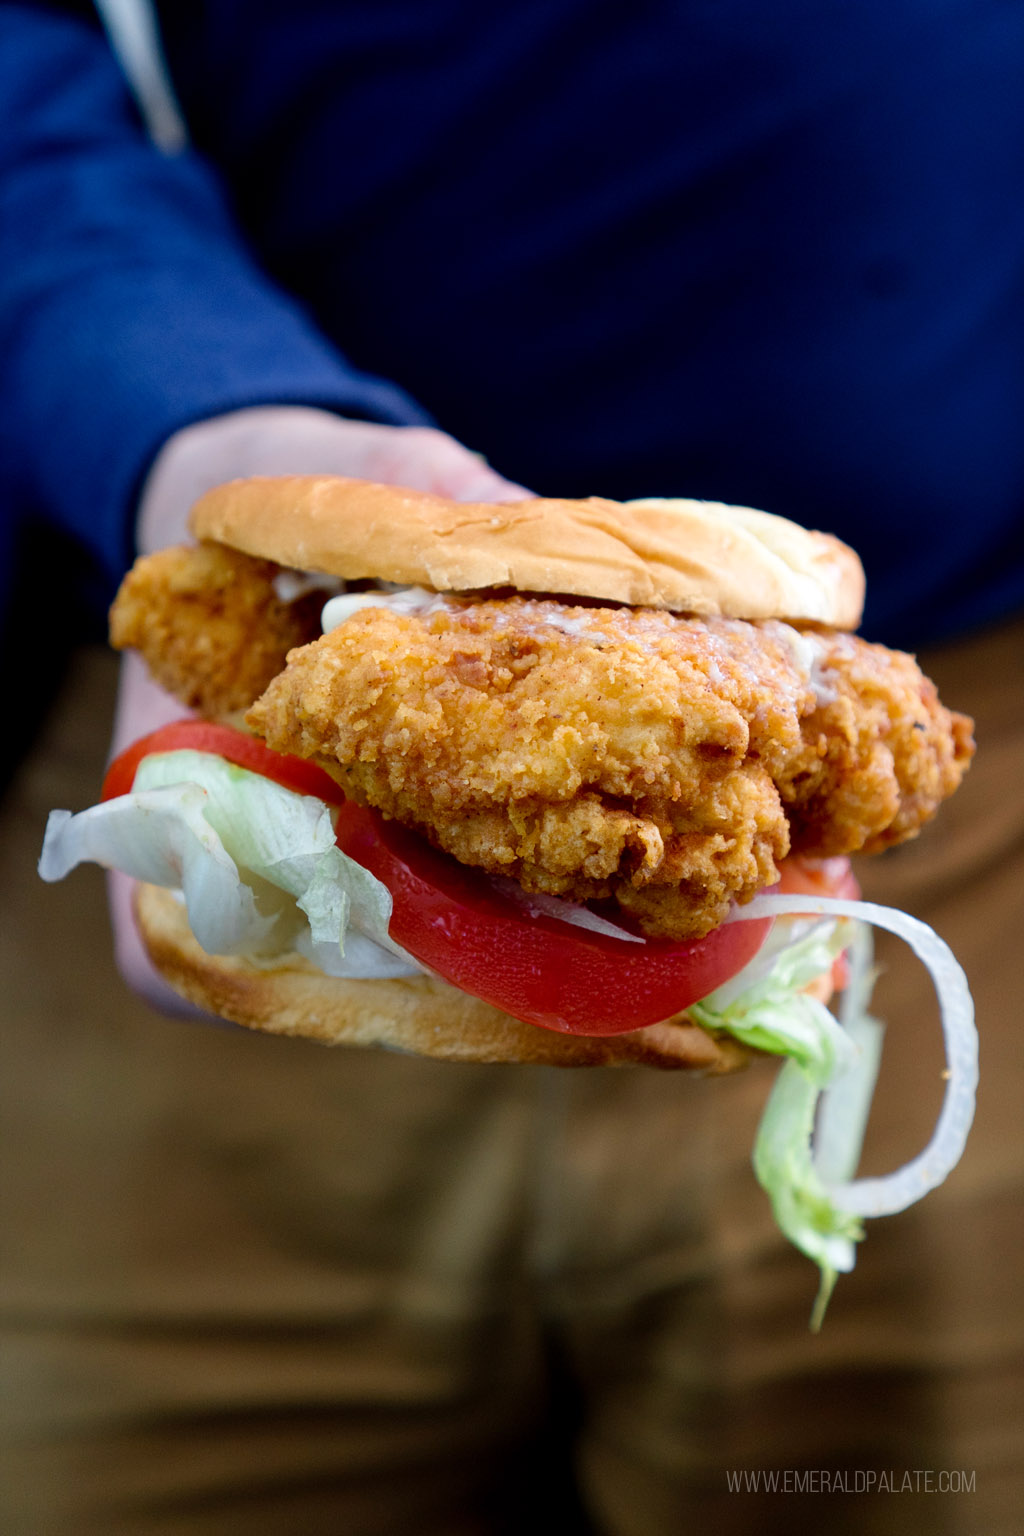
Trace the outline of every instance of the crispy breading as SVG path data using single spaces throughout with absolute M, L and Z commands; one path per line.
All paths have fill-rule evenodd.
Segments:
M 114 647 L 139 649 L 154 678 L 188 707 L 211 719 L 247 708 L 284 666 L 288 650 L 318 637 L 324 596 L 322 591 L 286 604 L 277 597 L 272 580 L 281 568 L 212 542 L 169 548 L 139 559 L 124 579 L 110 612 L 110 639 Z
M 798 632 L 781 623 L 686 619 L 659 611 L 585 606 L 516 596 L 479 602 L 441 601 L 419 615 L 363 608 L 327 636 L 296 651 L 246 718 L 274 749 L 327 761 L 352 796 L 419 830 L 463 862 L 516 878 L 524 888 L 578 900 L 614 900 L 648 933 L 680 939 L 703 935 L 723 920 L 732 901 L 744 901 L 776 878 L 777 862 L 793 847 L 812 855 L 879 847 L 914 834 L 963 774 L 971 751 L 969 723 L 946 712 L 911 658 L 828 632 Z
M 974 752 L 973 721 L 942 706 L 934 684 L 921 671 L 913 657 L 847 634 L 826 632 L 812 637 L 818 656 L 816 671 L 820 701 L 801 726 L 808 753 L 782 788 L 795 852 L 818 856 L 860 852 L 875 853 L 915 836 L 960 782 Z

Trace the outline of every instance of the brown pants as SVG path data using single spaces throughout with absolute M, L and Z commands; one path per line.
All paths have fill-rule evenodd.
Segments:
M 863 869 L 867 893 L 925 916 L 955 947 L 975 987 L 983 1044 L 979 1116 L 964 1162 L 942 1189 L 908 1213 L 872 1223 L 854 1274 L 841 1280 L 820 1337 L 807 1330 L 817 1273 L 779 1237 L 748 1165 L 753 1133 L 775 1068 L 768 1061 L 720 1082 L 644 1072 L 459 1067 L 164 1021 L 126 994 L 111 967 L 102 878 L 91 869 L 49 888 L 33 875 L 46 810 L 91 802 L 101 773 L 113 692 L 113 661 L 99 651 L 83 651 L 44 738 L 18 778 L 0 819 L 3 1198 L 2 1331 L 4 1437 L 0 1516 L 2 1536 L 459 1536 L 527 1530 L 669 1536 L 687 1531 L 1016 1533 L 1024 1506 L 1024 1204 L 1024 1039 L 1020 1019 L 1024 900 L 1024 625 L 923 658 L 949 703 L 976 713 L 981 749 L 965 787 L 921 840 Z M 865 1160 L 873 1171 L 906 1159 L 927 1136 L 940 1095 L 941 1052 L 926 980 L 907 951 L 888 946 L 880 1006 L 891 1026 Z

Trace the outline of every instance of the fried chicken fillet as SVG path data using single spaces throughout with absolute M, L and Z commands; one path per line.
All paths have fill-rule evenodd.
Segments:
M 971 721 L 946 709 L 912 657 L 823 627 L 682 616 L 665 611 L 513 595 L 476 600 L 436 596 L 412 613 L 365 606 L 322 638 L 312 639 L 323 594 L 286 605 L 275 595 L 273 563 L 205 544 L 139 561 L 112 611 L 113 641 L 138 647 L 159 679 L 190 706 L 211 717 L 251 704 L 246 721 L 276 750 L 318 760 L 357 799 L 419 831 L 463 863 L 514 878 L 524 889 L 579 901 L 612 903 L 644 933 L 680 940 L 702 936 L 777 877 L 777 863 L 790 852 L 818 857 L 876 851 L 915 835 L 959 782 L 972 756 Z
M 845 636 L 793 631 L 781 623 L 683 619 L 656 611 L 586 607 L 516 597 L 441 608 L 423 617 L 365 608 L 321 640 L 296 651 L 246 718 L 273 748 L 327 762 L 351 796 L 415 828 L 464 863 L 515 878 L 523 888 L 578 901 L 613 900 L 648 934 L 683 939 L 701 936 L 723 921 L 733 900 L 744 901 L 777 878 L 777 863 L 791 851 L 815 857 L 876 850 L 914 835 L 959 782 L 971 753 L 969 724 L 945 710 L 911 658 Z
M 209 718 L 221 718 L 245 710 L 281 669 L 288 651 L 319 636 L 323 592 L 306 593 L 290 603 L 278 596 L 274 583 L 282 568 L 270 561 L 258 560 L 221 544 L 208 541 L 195 546 L 170 547 L 139 559 L 124 578 L 110 613 L 110 640 L 115 649 L 139 649 L 153 678 L 188 707 Z

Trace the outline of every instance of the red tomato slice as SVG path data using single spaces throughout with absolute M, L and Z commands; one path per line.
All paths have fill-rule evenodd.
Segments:
M 416 959 L 464 991 L 484 999 L 522 1021 L 569 1034 L 612 1035 L 664 1020 L 699 1000 L 741 969 L 760 948 L 772 924 L 766 920 L 727 924 L 697 941 L 685 943 L 649 939 L 643 945 L 577 927 L 542 914 L 531 915 L 480 874 L 431 847 L 421 836 L 350 803 L 342 806 L 338 822 L 338 845 L 385 883 L 395 900 L 389 933 Z
M 819 859 L 791 856 L 780 865 L 780 880 L 775 888 L 781 894 L 808 894 L 825 897 L 859 900 L 861 895 L 860 887 L 853 873 L 849 858 L 842 856 Z
M 128 793 L 132 788 L 139 763 L 148 755 L 186 749 L 218 755 L 235 765 L 263 774 L 297 793 L 315 796 L 331 804 L 340 804 L 345 798 L 342 790 L 324 770 L 304 759 L 275 752 L 260 739 L 230 726 L 188 718 L 166 724 L 135 742 L 110 763 L 101 792 L 101 800 L 107 800 Z

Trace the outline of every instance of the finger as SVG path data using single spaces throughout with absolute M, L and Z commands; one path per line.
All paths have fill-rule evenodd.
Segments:
M 188 713 L 184 706 L 152 680 L 140 655 L 132 650 L 124 653 L 121 663 L 111 753 L 112 758 L 139 738 Z
M 495 472 L 481 455 L 473 452 L 443 432 L 427 428 L 375 429 L 375 433 L 364 440 L 364 476 L 385 483 L 400 484 L 465 501 L 501 501 L 522 499 L 531 493 Z
M 211 1016 L 187 1001 L 174 991 L 154 967 L 145 948 L 134 917 L 133 896 L 136 883 L 120 871 L 110 871 L 107 878 L 108 899 L 114 938 L 115 961 L 125 983 L 152 1007 L 168 1017 L 181 1019 L 210 1020 Z

